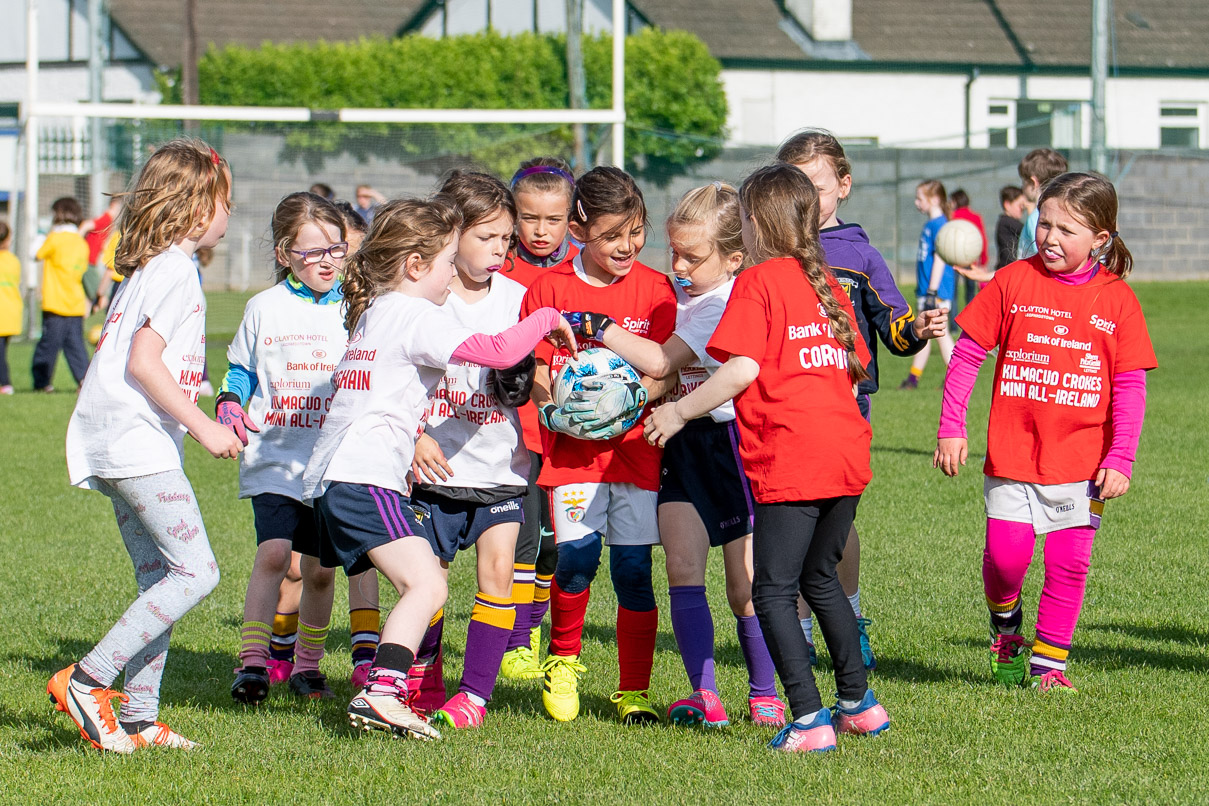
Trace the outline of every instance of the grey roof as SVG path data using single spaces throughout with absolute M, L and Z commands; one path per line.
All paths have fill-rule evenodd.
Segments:
M 853 0 L 853 41 L 848 43 L 815 43 L 777 0 L 628 0 L 631 7 L 652 24 L 665 29 L 685 29 L 697 35 L 724 65 L 765 64 L 807 68 L 847 61 L 940 66 L 967 65 L 1003 69 L 1086 68 L 1090 60 L 1091 0 Z M 401 34 L 433 0 L 196 0 L 202 49 L 211 44 L 257 46 L 264 42 L 339 41 Z M 1111 64 L 1126 70 L 1209 71 L 1209 2 L 1205 0 L 1114 0 Z M 109 0 L 113 19 L 137 46 L 156 64 L 176 67 L 181 59 L 184 4 L 181 0 Z

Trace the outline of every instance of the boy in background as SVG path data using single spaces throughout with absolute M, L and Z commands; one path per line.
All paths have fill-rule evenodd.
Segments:
M 1019 237 L 1016 259 L 1025 259 L 1037 253 L 1035 240 L 1038 217 L 1037 203 L 1042 187 L 1053 178 L 1068 171 L 1067 160 L 1059 153 L 1049 148 L 1039 148 L 1029 152 L 1018 165 L 1018 173 L 1022 181 L 1022 189 L 1030 211 Z
M 83 218 L 82 206 L 74 197 L 62 197 L 53 203 L 51 209 L 53 217 L 52 229 L 35 255 L 43 264 L 42 295 L 42 336 L 35 348 L 32 363 L 33 386 L 36 391 L 53 392 L 52 379 L 59 352 L 63 352 L 77 385 L 82 383 L 89 361 L 84 342 L 83 323 L 90 307 L 83 284 L 83 278 L 88 269 L 89 246 L 78 230 Z

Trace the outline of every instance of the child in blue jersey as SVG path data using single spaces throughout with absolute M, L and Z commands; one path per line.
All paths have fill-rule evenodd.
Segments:
M 871 395 L 878 390 L 877 340 L 872 337 L 875 332 L 891 353 L 900 356 L 916 355 L 931 339 L 943 334 L 947 326 L 947 314 L 940 310 L 924 311 L 917 317 L 896 286 L 893 276 L 882 257 L 859 224 L 842 222 L 838 217 L 838 207 L 848 197 L 852 187 L 851 166 L 839 141 L 830 132 L 808 128 L 791 136 L 778 148 L 777 159 L 795 166 L 809 177 L 816 188 L 820 202 L 820 238 L 828 266 L 853 303 L 858 327 L 872 357 L 867 369 L 868 377 L 859 383 L 857 401 L 864 418 L 870 419 Z M 872 620 L 862 617 L 859 582 L 860 548 L 857 532 L 854 526 L 850 532 L 838 570 L 840 581 L 857 617 L 864 665 L 871 670 L 877 663 L 866 632 Z M 799 610 L 803 629 L 813 653 L 812 615 L 804 601 L 799 601 Z
M 935 243 L 938 232 L 948 220 L 952 208 L 943 184 L 937 179 L 923 181 L 917 186 L 914 205 L 927 219 L 921 233 L 917 254 L 917 301 L 921 311 L 937 309 L 947 312 L 952 308 L 956 287 L 954 269 L 936 253 Z M 916 389 L 926 366 L 931 349 L 931 342 L 924 342 L 923 347 L 916 353 L 908 376 L 900 385 L 899 389 Z M 939 338 L 942 357 L 946 367 L 954 347 L 952 336 L 946 330 Z

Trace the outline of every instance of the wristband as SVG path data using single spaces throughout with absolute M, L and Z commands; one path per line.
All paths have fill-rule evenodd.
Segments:
M 602 340 L 604 331 L 616 321 L 607 315 L 591 312 L 572 312 L 565 317 L 577 336 L 588 339 Z

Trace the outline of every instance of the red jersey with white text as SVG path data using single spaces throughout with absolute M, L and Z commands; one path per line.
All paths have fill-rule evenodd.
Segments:
M 778 257 L 743 271 L 736 279 L 726 309 L 706 350 L 717 360 L 725 363 L 733 354 L 752 358 L 761 365 L 757 379 L 734 400 L 741 440 L 740 453 L 758 503 L 814 500 L 861 494 L 871 478 L 870 459 L 871 426 L 860 414 L 847 367 L 847 355 L 834 336 L 825 310 L 797 260 Z M 857 328 L 851 302 L 830 272 L 826 273 L 833 294 Z M 862 366 L 870 361 L 868 349 L 857 331 L 855 349 Z
M 989 423 L 985 474 L 1019 481 L 1054 485 L 1093 479 L 1112 442 L 1110 402 L 1112 380 L 1117 373 L 1158 366 L 1139 303 L 1127 283 L 1102 269 L 1082 286 L 1064 285 L 1045 269 L 1039 255 L 1004 266 L 956 319 L 963 331 L 988 351 L 998 348 Z
M 575 272 L 578 258 L 547 271 L 529 289 L 522 306 L 521 318 L 540 308 L 550 306 L 564 313 L 588 311 L 609 315 L 621 327 L 635 334 L 659 343 L 666 341 L 673 333 L 676 317 L 676 300 L 667 276 L 636 262 L 628 274 L 605 287 L 592 286 Z M 545 460 L 537 483 L 547 487 L 586 482 L 627 482 L 655 492 L 659 486 L 661 450 L 649 445 L 643 436 L 641 427 L 636 426 L 624 434 L 611 440 L 583 440 L 567 435 L 541 429 Z M 553 379 L 567 362 L 569 353 L 544 341 L 537 346 L 536 357 L 548 364 Z M 603 343 L 593 340 L 581 340 L 578 348 L 603 347 Z
M 500 273 L 528 289 L 542 275 L 555 267 L 543 267 L 525 261 L 517 250 L 513 250 L 508 256 L 505 266 Z M 528 402 L 519 409 L 524 443 L 527 449 L 541 455 L 542 449 L 537 410 L 533 402 Z M 571 260 L 579 253 L 579 247 L 568 241 L 566 259 Z

